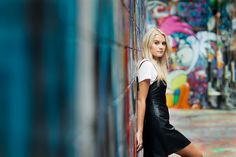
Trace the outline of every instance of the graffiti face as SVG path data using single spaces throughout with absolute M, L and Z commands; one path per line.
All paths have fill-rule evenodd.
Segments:
M 177 52 L 177 56 L 176 59 L 178 63 L 181 66 L 189 67 L 191 64 L 194 57 L 194 53 L 192 49 L 188 46 L 186 46 L 182 48 Z
M 153 44 L 152 42 L 150 50 L 154 58 L 159 58 L 163 56 L 165 52 L 167 46 L 166 44 L 166 40 L 164 36 L 160 34 L 157 34 L 154 39 Z
M 151 11 L 151 13 L 152 17 L 156 19 L 156 18 L 160 18 L 167 17 L 170 13 L 170 9 L 168 5 L 166 5 L 168 4 L 163 2 L 156 0 L 158 1 L 152 1 L 148 2 L 147 6 L 147 10 Z
M 158 5 L 159 6 L 155 6 L 157 7 L 152 10 L 152 16 L 155 18 L 159 18 L 168 16 L 170 13 L 169 12 L 169 8 L 165 5 Z

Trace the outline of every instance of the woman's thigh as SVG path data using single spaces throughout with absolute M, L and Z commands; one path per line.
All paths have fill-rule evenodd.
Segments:
M 202 153 L 191 143 L 189 145 L 177 152 L 175 153 L 181 156 L 182 157 L 203 157 Z

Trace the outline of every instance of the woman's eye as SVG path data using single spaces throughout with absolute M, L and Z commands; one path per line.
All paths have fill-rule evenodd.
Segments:
M 159 42 L 157 41 L 153 43 L 156 45 L 161 44 L 163 45 L 166 45 L 166 42 Z
M 163 42 L 162 45 L 166 45 L 166 42 Z

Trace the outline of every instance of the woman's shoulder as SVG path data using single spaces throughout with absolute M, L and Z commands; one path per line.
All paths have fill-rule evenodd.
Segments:
M 148 59 L 145 58 L 143 59 L 140 61 L 139 60 L 138 68 L 139 68 L 143 65 L 150 66 L 151 65 L 151 61 Z

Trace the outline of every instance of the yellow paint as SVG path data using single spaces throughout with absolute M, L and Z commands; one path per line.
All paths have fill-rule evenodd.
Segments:
M 172 79 L 171 84 L 171 89 L 174 90 L 175 90 L 181 87 L 181 85 L 183 85 L 187 80 L 187 75 L 183 74 L 181 74 Z
M 168 107 L 170 107 L 170 108 L 174 106 L 174 95 L 171 93 L 166 93 L 166 102 Z
M 173 71 L 169 73 L 167 80 L 169 87 L 170 90 L 174 91 L 179 88 L 186 82 L 187 82 L 187 72 L 183 70 L 175 70 L 177 71 Z

